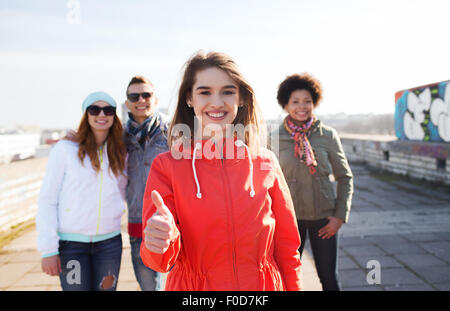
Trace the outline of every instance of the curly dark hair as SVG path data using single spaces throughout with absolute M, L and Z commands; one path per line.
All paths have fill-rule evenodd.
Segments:
M 290 97 L 293 91 L 300 90 L 306 90 L 310 92 L 313 101 L 314 109 L 318 106 L 322 99 L 322 86 L 319 80 L 318 80 L 309 73 L 303 73 L 299 74 L 293 74 L 287 77 L 279 86 L 277 94 L 277 99 L 279 104 L 283 109 L 288 103 Z

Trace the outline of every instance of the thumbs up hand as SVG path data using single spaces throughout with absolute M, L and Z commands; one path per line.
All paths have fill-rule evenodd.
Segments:
M 151 194 L 152 201 L 156 208 L 156 212 L 148 219 L 144 233 L 145 244 L 146 248 L 152 252 L 162 254 L 166 252 L 172 242 L 178 237 L 179 233 L 172 214 L 165 204 L 160 194 L 154 189 Z

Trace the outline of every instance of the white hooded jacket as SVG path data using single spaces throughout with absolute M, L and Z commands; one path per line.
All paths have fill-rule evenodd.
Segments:
M 99 156 L 101 168 L 98 173 L 93 169 L 88 155 L 82 163 L 78 157 L 78 143 L 66 140 L 61 140 L 53 148 L 50 154 L 46 172 L 41 189 L 38 201 L 38 210 L 36 218 L 38 237 L 38 249 L 44 257 L 58 254 L 59 239 L 80 242 L 97 242 L 116 235 L 120 233 L 121 217 L 126 210 L 125 199 L 125 190 L 128 178 L 124 175 L 115 176 L 109 168 L 106 144 L 99 151 Z

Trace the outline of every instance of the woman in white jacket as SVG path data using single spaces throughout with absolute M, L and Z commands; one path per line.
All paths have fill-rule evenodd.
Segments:
M 122 251 L 122 243 L 120 231 L 121 217 L 125 211 L 126 163 L 126 149 L 122 139 L 123 131 L 122 125 L 115 112 L 117 104 L 112 97 L 103 92 L 96 92 L 89 95 L 84 101 L 82 107 L 84 114 L 77 131 L 56 144 L 51 151 L 46 172 L 38 200 L 38 211 L 36 219 L 38 235 L 38 249 L 42 256 L 42 270 L 49 275 L 59 275 L 63 290 L 116 290 Z

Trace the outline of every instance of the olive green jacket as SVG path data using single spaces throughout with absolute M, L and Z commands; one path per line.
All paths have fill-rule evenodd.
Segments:
M 278 157 L 284 175 L 289 187 L 294 204 L 297 219 L 306 220 L 316 220 L 332 216 L 338 217 L 346 223 L 348 220 L 350 210 L 353 191 L 353 176 L 345 155 L 339 138 L 336 131 L 332 128 L 323 124 L 318 119 L 308 132 L 308 138 L 315 153 L 316 160 L 318 164 L 316 171 L 312 176 L 309 172 L 309 168 L 294 155 L 294 141 L 281 123 L 278 129 L 278 133 L 271 133 L 272 149 Z M 279 154 L 277 151 L 273 142 L 277 134 L 279 135 Z M 332 173 L 337 184 L 336 188 L 330 178 Z

